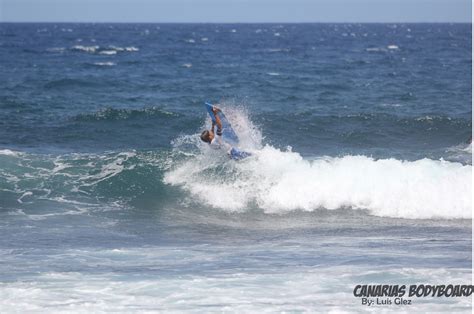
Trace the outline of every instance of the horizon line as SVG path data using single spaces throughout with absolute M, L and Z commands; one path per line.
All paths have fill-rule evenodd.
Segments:
M 152 21 L 102 21 L 0 21 L 0 24 L 15 23 L 25 23 L 23 24 L 34 23 L 65 23 L 88 24 L 104 24 L 108 23 L 119 24 L 472 24 L 472 20 L 470 21 L 362 21 L 364 22 L 358 21 L 306 21 L 298 22 L 288 21 L 282 22 L 276 21 L 268 22 L 270 21 L 262 22 L 239 22 L 235 21 L 229 22 L 211 22 L 195 21 L 197 22 L 188 21 L 184 22 L 180 21 Z

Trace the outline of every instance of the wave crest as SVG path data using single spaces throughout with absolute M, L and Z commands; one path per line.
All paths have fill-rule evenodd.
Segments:
M 208 160 L 202 157 L 189 160 L 167 172 L 164 179 L 165 183 L 181 186 L 194 197 L 207 204 L 220 209 L 235 211 L 245 210 L 254 204 L 268 213 L 283 213 L 295 210 L 313 211 L 319 209 L 333 210 L 342 208 L 363 209 L 376 216 L 414 219 L 447 218 L 456 218 L 467 219 L 471 218 L 471 178 L 472 166 L 440 160 L 423 159 L 416 161 L 404 161 L 393 159 L 382 159 L 378 160 L 365 156 L 326 157 L 314 160 L 306 160 L 297 153 L 289 151 L 281 151 L 267 145 L 264 149 L 254 152 L 254 157 L 239 163 L 228 161 L 226 165 L 227 171 L 214 171 L 210 176 Z

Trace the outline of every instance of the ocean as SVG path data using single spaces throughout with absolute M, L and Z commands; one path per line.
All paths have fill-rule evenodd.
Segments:
M 356 285 L 472 284 L 472 133 L 471 24 L 108 24 L 0 23 L 0 312 L 331 312 L 401 311 L 432 312 L 472 312 L 472 297 L 412 297 L 412 305 L 365 305 L 352 293 Z M 253 155 L 238 162 L 200 141 L 199 133 L 210 124 L 203 102 L 219 103 L 241 140 L 240 147 Z

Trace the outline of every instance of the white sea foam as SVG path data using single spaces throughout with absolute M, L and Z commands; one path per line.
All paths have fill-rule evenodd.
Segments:
M 80 45 L 76 45 L 70 48 L 74 51 L 79 51 L 89 53 L 97 53 L 101 54 L 112 55 L 117 54 L 117 52 L 135 52 L 139 51 L 139 49 L 133 46 L 127 47 L 120 47 L 111 45 L 111 46 L 106 47 L 102 47 L 98 45 L 88 46 Z
M 104 51 L 100 51 L 99 54 L 108 55 L 113 55 L 117 54 L 117 51 L 115 50 L 102 50 Z
M 90 272 L 82 271 L 53 271 L 31 272 L 34 280 L 8 280 L 0 285 L 0 312 L 5 313 L 46 312 L 50 313 L 159 312 L 164 308 L 166 312 L 181 313 L 195 310 L 210 312 L 266 313 L 285 312 L 302 312 L 353 313 L 355 308 L 365 311 L 351 293 L 357 284 L 380 280 L 385 283 L 390 278 L 397 283 L 412 284 L 414 280 L 421 283 L 439 282 L 443 283 L 466 284 L 472 278 L 469 270 L 446 268 L 399 268 L 395 267 L 375 268 L 336 265 L 331 267 L 295 267 L 269 267 L 262 271 L 248 271 L 244 268 L 231 272 L 227 266 L 224 271 L 217 269 L 210 275 L 201 272 L 163 275 L 147 275 L 129 271 L 119 276 L 112 272 L 100 271 Z M 164 265 L 163 269 L 179 269 L 185 262 L 189 265 L 211 265 L 218 258 L 234 258 L 235 254 L 201 250 L 187 252 L 174 247 L 136 249 L 112 249 L 95 252 L 83 250 L 66 250 L 60 255 L 53 255 L 55 265 L 62 262 L 80 261 L 73 269 L 84 267 L 95 269 L 105 264 L 110 269 L 149 269 L 153 264 L 155 269 L 160 269 L 159 265 Z M 470 312 L 472 298 L 427 298 L 423 300 L 414 300 L 416 311 L 423 313 L 438 312 Z M 17 254 L 2 252 L 9 262 Z M 172 266 L 168 262 L 177 260 Z M 43 257 L 37 263 L 45 262 Z
M 399 49 L 400 48 L 396 45 L 388 45 L 387 48 L 393 50 Z
M 278 76 L 281 75 L 277 72 L 268 72 L 267 75 L 274 76 Z
M 127 163 L 128 159 L 135 156 L 135 152 L 112 153 L 101 155 L 80 154 L 60 155 L 51 160 L 51 156 L 45 157 L 2 150 L 0 154 L 0 159 L 6 159 L 9 166 L 4 169 L 0 169 L 0 176 L 7 185 L 8 189 L 3 189 L 10 192 L 11 201 L 15 201 L 20 204 L 33 204 L 39 200 L 43 203 L 47 202 L 61 204 L 61 210 L 39 214 L 35 211 L 23 211 L 21 214 L 37 220 L 59 215 L 77 214 L 93 207 L 97 204 L 97 199 L 89 197 L 97 184 L 121 174 L 124 171 L 132 170 L 137 166 L 133 163 Z M 104 207 L 100 209 L 114 207 L 109 204 Z
M 360 209 L 377 216 L 414 219 L 447 218 L 470 219 L 472 214 L 472 166 L 459 163 L 440 160 L 423 159 L 415 161 L 406 161 L 394 159 L 376 159 L 366 156 L 322 157 L 311 160 L 305 159 L 299 154 L 290 150 L 283 151 L 268 145 L 261 149 L 261 134 L 252 124 L 246 115 L 226 110 L 231 121 L 236 121 L 236 130 L 240 138 L 245 139 L 242 148 L 252 152 L 253 156 L 239 162 L 215 157 L 216 153 L 203 144 L 201 154 L 177 165 L 164 176 L 164 183 L 180 186 L 190 193 L 191 197 L 215 208 L 232 211 L 243 211 L 256 205 L 267 213 L 283 213 L 295 210 L 313 211 L 319 209 L 333 210 L 343 208 Z M 221 169 L 211 174 L 212 169 Z M 259 134 L 252 138 L 253 133 Z
M 97 51 L 98 48 L 99 50 L 99 46 L 96 45 L 92 46 L 75 45 L 70 49 L 77 51 L 81 51 L 91 53 L 93 53 Z
M 139 51 L 139 49 L 135 47 L 131 46 L 132 47 L 125 47 L 125 51 L 131 52 L 135 52 Z
M 134 52 L 139 51 L 139 49 L 135 47 L 131 46 L 132 47 L 120 47 L 111 45 L 111 46 L 108 47 L 107 50 L 113 50 L 119 52 Z
M 399 103 L 383 103 L 379 105 L 382 107 L 402 107 L 403 105 Z
M 113 62 L 112 62 L 95 62 L 94 65 L 101 66 L 113 66 L 117 64 Z
M 24 192 L 17 201 L 20 203 L 24 203 L 23 198 L 30 196 L 34 195 L 33 194 L 31 191 L 26 191 L 28 192 Z
M 115 176 L 119 174 L 124 170 L 129 170 L 133 169 L 136 165 L 131 165 L 127 167 L 123 163 L 130 158 L 136 156 L 136 152 L 124 152 L 110 158 L 104 157 L 100 158 L 106 162 L 101 166 L 101 170 L 97 174 L 82 176 L 80 179 L 82 183 L 81 186 L 92 186 L 98 184 L 98 183 Z
M 0 149 L 0 155 L 14 156 L 18 156 L 22 153 L 14 151 L 7 149 Z

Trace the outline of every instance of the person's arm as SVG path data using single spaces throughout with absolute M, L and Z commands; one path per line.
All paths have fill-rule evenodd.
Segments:
M 214 125 L 218 125 L 217 126 L 217 130 L 216 134 L 219 136 L 223 135 L 222 134 L 222 123 L 220 118 L 218 114 L 221 110 L 217 107 L 215 106 L 214 105 L 212 110 L 213 110 L 216 122 L 214 124 L 213 122 L 213 126 L 212 130 L 214 130 Z

